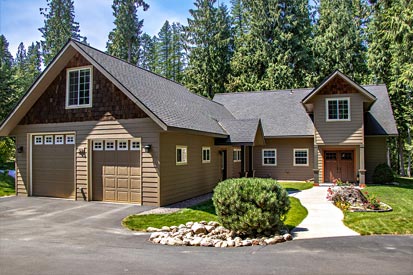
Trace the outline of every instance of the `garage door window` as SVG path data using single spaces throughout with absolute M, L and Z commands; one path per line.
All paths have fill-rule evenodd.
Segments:
M 50 145 L 54 144 L 53 143 L 53 136 L 45 136 L 45 144 Z
M 140 150 L 140 142 L 136 141 L 131 141 L 131 150 L 137 151 Z
M 56 135 L 55 138 L 55 144 L 64 144 L 64 140 L 63 135 Z
M 74 135 L 66 135 L 66 144 L 74 144 L 75 143 L 74 140 Z
M 105 141 L 105 150 L 108 151 L 114 151 L 115 149 L 115 142 L 113 141 Z
M 94 141 L 93 144 L 93 150 L 96 151 L 102 151 L 103 149 L 103 142 L 101 141 Z
M 119 151 L 124 151 L 128 150 L 128 141 L 119 140 L 118 142 L 117 140 L 117 145 L 118 145 L 117 147 Z
M 43 143 L 43 136 L 35 136 L 34 142 L 35 140 L 35 145 L 42 145 Z

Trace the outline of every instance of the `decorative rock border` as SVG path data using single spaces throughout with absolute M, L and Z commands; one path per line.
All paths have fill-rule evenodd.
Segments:
M 378 209 L 376 210 L 372 209 L 360 208 L 350 207 L 349 211 L 354 212 L 389 212 L 393 211 L 392 207 L 385 203 L 381 202 L 380 203 L 381 207 L 386 208 L 384 209 Z
M 248 238 L 243 239 L 235 234 L 236 233 L 221 226 L 217 222 L 211 221 L 207 223 L 205 220 L 200 222 L 187 222 L 184 226 L 184 224 L 177 226 L 164 226 L 160 229 L 151 227 L 147 228 L 147 232 L 153 232 L 150 236 L 149 241 L 156 244 L 159 244 L 175 246 L 193 246 L 216 247 L 238 247 L 260 245 L 271 245 L 291 240 L 293 239 L 292 235 L 286 232 L 282 235 L 276 235 L 271 237 L 253 238 L 254 239 Z

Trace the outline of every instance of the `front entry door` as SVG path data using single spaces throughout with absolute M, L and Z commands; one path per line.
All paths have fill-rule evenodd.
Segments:
M 344 182 L 348 181 L 351 182 L 355 182 L 354 173 L 354 151 L 324 151 L 324 163 L 325 171 L 324 182 L 334 182 L 332 180 L 340 178 Z

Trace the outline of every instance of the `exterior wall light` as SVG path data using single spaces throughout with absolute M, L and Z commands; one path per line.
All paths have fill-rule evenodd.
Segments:
M 145 145 L 143 148 L 143 152 L 145 153 L 149 153 L 151 148 L 151 144 L 147 144 L 149 145 Z
M 23 153 L 24 149 L 23 146 L 19 146 L 17 149 L 17 153 Z

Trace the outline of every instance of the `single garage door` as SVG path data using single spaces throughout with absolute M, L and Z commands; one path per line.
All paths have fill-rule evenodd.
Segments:
M 93 140 L 93 153 L 92 160 L 93 164 L 92 187 L 92 199 L 100 201 L 120 202 L 141 203 L 141 180 L 140 157 L 140 142 L 137 140 Z
M 74 164 L 75 146 L 75 135 L 57 134 L 51 134 L 49 135 L 36 135 L 32 136 L 32 195 L 37 196 L 43 196 L 63 198 L 75 198 Z

